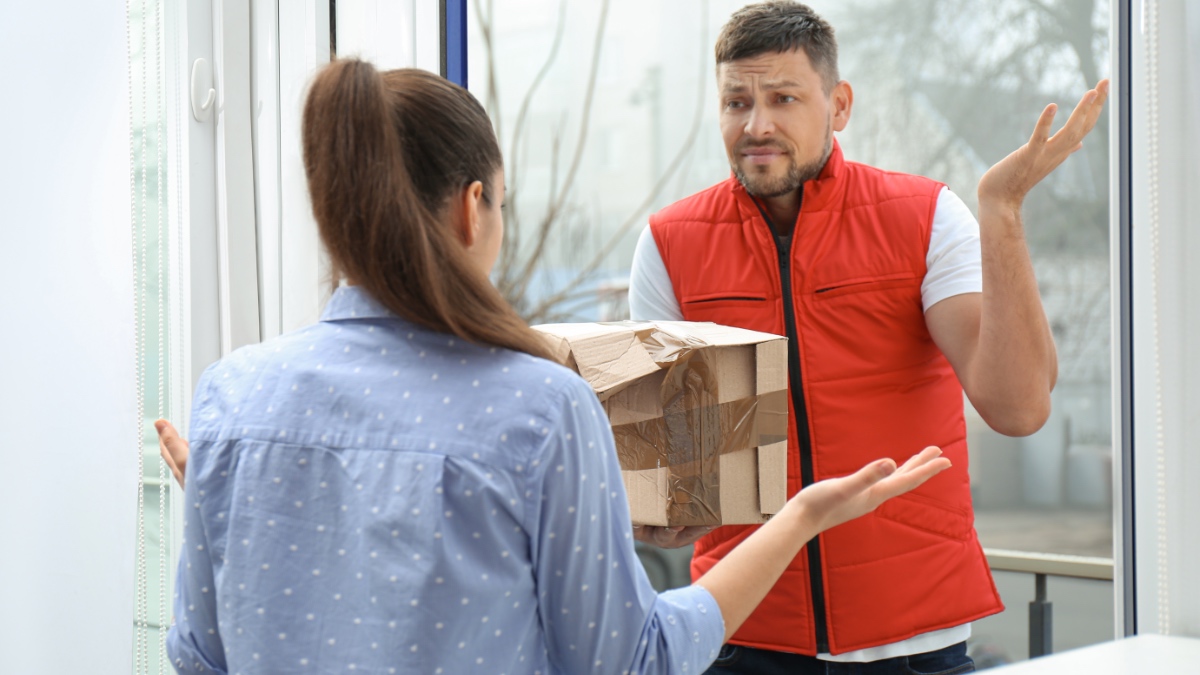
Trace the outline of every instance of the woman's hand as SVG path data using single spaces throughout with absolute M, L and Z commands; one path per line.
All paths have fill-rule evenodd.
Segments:
M 805 488 L 790 500 L 803 509 L 803 518 L 814 531 L 818 533 L 871 512 L 886 500 L 914 489 L 936 474 L 951 466 L 950 460 L 942 457 L 940 448 L 930 446 L 911 458 L 898 468 L 892 459 L 877 460 L 850 476 L 819 481 Z
M 782 510 L 739 544 L 695 582 L 710 592 L 720 607 L 726 628 L 726 641 L 737 631 L 804 546 L 821 532 L 869 513 L 886 500 L 912 490 L 951 465 L 938 447 L 928 447 L 898 468 L 892 459 L 874 461 L 852 475 L 820 481 L 805 488 L 791 498 Z
M 174 475 L 181 488 L 184 486 L 185 474 L 189 451 L 188 441 L 180 437 L 178 433 L 171 423 L 164 419 L 159 419 L 154 423 L 159 438 L 160 454 Z

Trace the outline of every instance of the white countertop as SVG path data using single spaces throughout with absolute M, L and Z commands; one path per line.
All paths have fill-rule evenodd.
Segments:
M 1194 638 L 1156 635 L 1142 635 L 1064 652 L 988 671 L 1003 675 L 1122 675 L 1163 674 L 1200 675 L 1200 639 Z

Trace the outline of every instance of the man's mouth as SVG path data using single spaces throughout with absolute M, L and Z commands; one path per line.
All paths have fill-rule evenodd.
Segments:
M 764 165 L 772 163 L 776 159 L 783 156 L 785 152 L 778 148 L 766 146 L 768 147 L 753 147 L 742 149 L 741 154 L 746 161 L 753 165 Z

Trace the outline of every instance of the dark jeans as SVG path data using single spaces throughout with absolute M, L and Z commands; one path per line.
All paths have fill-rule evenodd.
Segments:
M 975 672 L 974 663 L 967 654 L 965 641 L 937 651 L 864 663 L 844 663 L 821 660 L 813 657 L 725 644 L 717 659 L 705 675 L 913 675 L 953 675 Z

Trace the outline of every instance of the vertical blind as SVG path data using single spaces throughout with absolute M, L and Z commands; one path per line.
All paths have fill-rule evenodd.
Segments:
M 184 211 L 181 195 L 183 113 L 187 105 L 181 40 L 177 40 L 179 13 L 168 14 L 165 0 L 127 0 L 130 125 L 129 137 L 135 364 L 137 444 L 131 449 L 137 460 L 137 472 L 133 626 L 133 671 L 138 675 L 172 672 L 165 653 L 165 634 L 170 621 L 178 494 L 169 471 L 160 458 L 153 422 L 159 418 L 183 421 L 183 404 L 188 398 L 184 362 Z

